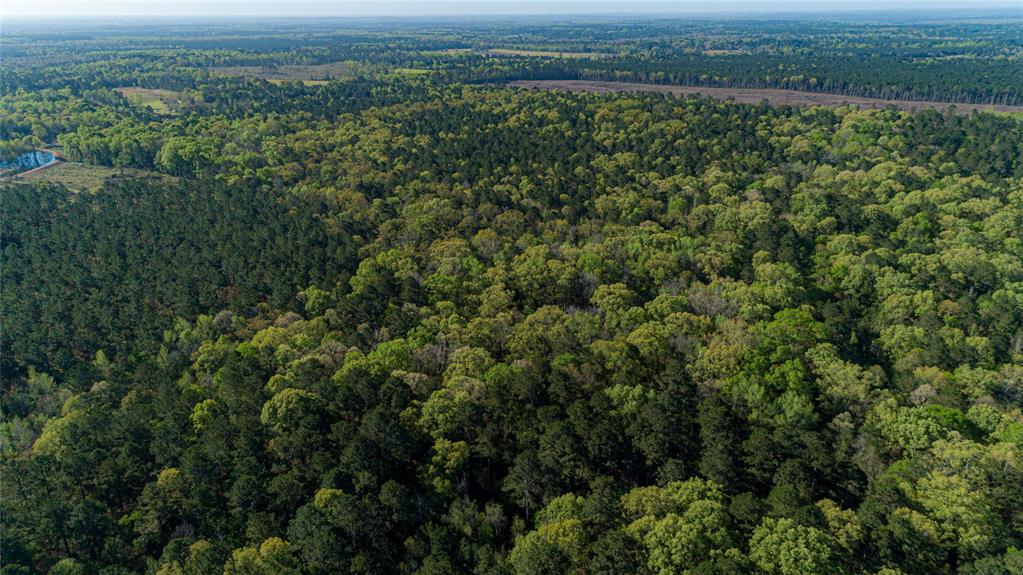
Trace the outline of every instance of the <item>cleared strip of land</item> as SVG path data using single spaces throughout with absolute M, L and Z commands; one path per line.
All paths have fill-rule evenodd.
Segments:
M 991 111 L 1009 113 L 1023 113 L 1023 106 L 964 104 L 922 101 L 888 100 L 814 92 L 778 89 L 757 89 L 662 85 L 656 84 L 579 80 L 521 80 L 509 82 L 509 85 L 527 88 L 550 89 L 598 93 L 637 92 L 671 93 L 678 95 L 701 95 L 723 100 L 729 99 L 742 103 L 757 104 L 764 100 L 773 105 L 818 106 L 834 106 L 850 104 L 865 108 L 881 108 L 892 106 L 904 110 L 931 108 L 943 111 L 954 108 L 957 113 L 967 114 L 974 110 Z

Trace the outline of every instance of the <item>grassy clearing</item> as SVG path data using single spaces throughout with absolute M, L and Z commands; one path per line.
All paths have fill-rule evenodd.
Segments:
M 265 79 L 269 82 L 278 85 L 288 82 L 300 82 L 305 85 L 322 85 L 327 84 L 331 81 L 327 80 L 297 80 L 285 79 L 271 78 L 269 79 Z
M 5 178 L 3 182 L 14 182 L 18 181 L 62 184 L 70 190 L 84 192 L 93 192 L 101 188 L 103 184 L 109 180 L 115 180 L 119 178 L 142 177 L 158 177 L 173 182 L 173 178 L 144 170 L 132 169 L 122 169 L 71 162 L 62 162 L 48 168 L 14 178 Z
M 428 69 L 408 68 L 396 68 L 392 71 L 398 75 L 413 76 L 429 75 L 433 71 Z
M 353 62 L 334 62 L 325 64 L 309 65 L 251 66 L 215 67 L 210 69 L 215 75 L 224 76 L 240 76 L 258 78 L 279 84 L 286 81 L 301 81 L 309 85 L 322 84 L 332 80 L 355 76 L 360 70 L 360 66 Z
M 134 104 L 140 107 L 148 107 L 158 114 L 169 114 L 174 112 L 173 108 L 180 100 L 180 92 L 162 89 L 151 89 L 135 87 L 121 87 L 115 89 L 118 91 Z
M 748 52 L 743 50 L 729 49 L 712 49 L 708 50 L 704 50 L 702 53 L 703 55 L 712 56 L 727 56 L 747 54 Z
M 578 59 L 598 59 L 611 57 L 613 54 L 603 53 L 581 52 L 560 52 L 550 51 L 528 50 L 504 49 L 491 49 L 486 51 L 487 54 L 493 55 L 547 57 L 556 57 Z
M 473 49 L 469 48 L 449 48 L 451 49 L 437 50 L 430 50 L 420 51 L 421 55 L 430 57 L 443 56 L 450 56 L 469 55 L 473 53 Z

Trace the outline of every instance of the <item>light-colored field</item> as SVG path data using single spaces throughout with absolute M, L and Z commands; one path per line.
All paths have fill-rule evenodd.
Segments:
M 409 68 L 395 68 L 393 71 L 397 74 L 401 75 L 410 76 L 416 76 L 427 75 L 433 72 L 429 69 Z
M 824 93 L 777 89 L 755 89 L 682 86 L 621 82 L 578 80 L 524 80 L 510 82 L 509 85 L 518 87 L 600 93 L 640 93 L 647 92 L 683 95 L 701 95 L 723 100 L 732 100 L 742 103 L 757 104 L 765 100 L 771 105 L 824 106 L 855 105 L 864 108 L 881 108 L 892 106 L 904 110 L 914 110 L 931 108 L 943 111 L 954 109 L 956 113 L 967 114 L 975 110 L 1017 114 L 1023 112 L 1023 106 L 980 105 L 976 104 L 954 104 L 939 102 L 892 100 L 856 97 Z
M 469 48 L 449 48 L 451 49 L 437 50 L 429 50 L 421 51 L 420 54 L 424 56 L 447 56 L 468 55 L 473 53 L 473 49 Z
M 702 55 L 715 56 L 720 56 L 739 55 L 749 53 L 743 50 L 727 49 L 711 49 L 709 50 L 704 50 Z
M 300 82 L 305 85 L 321 85 L 328 84 L 330 80 L 296 80 L 284 79 L 272 78 L 266 80 L 269 82 L 278 85 L 288 82 Z
M 359 69 L 354 62 L 334 62 L 324 64 L 308 65 L 256 66 L 245 66 L 215 67 L 209 69 L 213 74 L 221 76 L 241 76 L 259 78 L 278 84 L 285 81 L 299 81 L 311 85 L 325 83 L 332 80 L 354 76 Z
M 557 57 L 579 59 L 599 59 L 611 57 L 613 54 L 602 53 L 580 52 L 564 52 L 509 49 L 488 49 L 485 53 L 490 55 L 509 56 Z
M 14 182 L 21 181 L 32 182 L 57 183 L 62 184 L 71 190 L 77 191 L 90 192 L 98 190 L 106 181 L 120 178 L 139 177 L 158 177 L 170 181 L 174 181 L 171 177 L 136 169 L 123 169 L 83 164 L 75 162 L 60 162 L 45 168 L 26 173 L 14 178 L 6 178 L 4 182 Z
M 175 91 L 162 89 L 152 89 L 136 87 L 121 87 L 116 89 L 134 104 L 140 107 L 149 107 L 155 112 L 161 114 L 166 114 L 173 113 L 173 106 L 178 103 L 180 97 L 180 93 Z

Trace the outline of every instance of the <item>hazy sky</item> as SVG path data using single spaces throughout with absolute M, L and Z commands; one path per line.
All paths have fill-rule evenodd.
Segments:
M 408 16 L 470 14 L 583 14 L 623 12 L 641 13 L 647 12 L 770 11 L 870 10 L 910 8 L 928 8 L 1020 7 L 1023 12 L 1023 0 L 674 0 L 611 1 L 607 0 L 454 0 L 426 0 L 416 1 L 380 0 L 375 2 L 335 0 L 12 0 L 0 0 L 0 16 L 104 16 L 117 15 L 150 16 L 170 15 L 177 16 Z

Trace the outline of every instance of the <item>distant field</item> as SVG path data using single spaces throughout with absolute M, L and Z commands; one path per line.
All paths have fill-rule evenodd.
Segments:
M 748 52 L 743 50 L 725 49 L 713 49 L 709 50 L 704 50 L 702 53 L 709 56 L 717 56 L 736 55 L 747 54 Z
M 474 49 L 468 48 L 449 48 L 451 49 L 437 50 L 425 50 L 420 52 L 421 55 L 426 56 L 441 56 L 464 55 L 472 54 Z
M 325 83 L 329 81 L 353 76 L 358 70 L 357 65 L 351 62 L 333 62 L 324 64 L 308 65 L 286 65 L 274 67 L 258 66 L 246 66 L 214 67 L 209 70 L 216 75 L 223 76 L 242 76 L 260 78 L 275 83 L 280 83 L 286 81 L 301 81 L 309 85 Z
M 496 56 L 521 56 L 544 57 L 557 57 L 579 59 L 598 59 L 613 56 L 613 54 L 606 53 L 586 52 L 567 52 L 536 50 L 528 50 L 497 48 L 480 50 L 475 50 L 471 48 L 453 48 L 442 50 L 431 50 L 419 52 L 425 56 L 461 56 L 473 54 L 478 54 Z
M 74 191 L 96 191 L 108 180 L 124 177 L 160 177 L 170 180 L 170 177 L 142 170 L 132 169 L 122 169 L 71 162 L 62 162 L 43 169 L 24 174 L 14 179 L 5 179 L 4 182 L 19 181 L 25 181 L 61 184 Z
M 265 80 L 269 81 L 268 82 L 279 85 L 288 82 L 300 82 L 305 85 L 319 85 L 328 84 L 330 80 L 296 80 L 286 79 L 270 78 Z
M 430 74 L 433 71 L 428 69 L 410 68 L 395 68 L 394 72 L 400 75 L 413 76 Z
M 941 102 L 890 100 L 856 97 L 824 93 L 777 89 L 756 89 L 661 85 L 655 84 L 577 80 L 523 80 L 508 82 L 512 86 L 527 88 L 550 89 L 598 93 L 639 92 L 670 93 L 680 95 L 692 95 L 699 94 L 717 99 L 756 104 L 766 100 L 773 105 L 818 106 L 834 106 L 850 104 L 866 108 L 881 108 L 892 106 L 904 110 L 931 108 L 944 111 L 954 106 L 956 113 L 967 114 L 974 110 L 1008 113 L 1023 113 L 1023 106 L 982 105 L 974 104 L 953 104 Z
M 582 52 L 567 52 L 545 51 L 505 49 L 488 49 L 485 53 L 492 55 L 527 56 L 544 57 L 556 57 L 582 59 L 598 59 L 611 57 L 613 54 L 604 53 Z
M 144 107 L 149 107 L 155 112 L 161 114 L 168 114 L 173 112 L 172 106 L 180 100 L 180 92 L 163 89 L 152 89 L 136 87 L 121 87 L 116 89 L 137 106 Z

